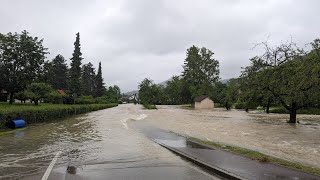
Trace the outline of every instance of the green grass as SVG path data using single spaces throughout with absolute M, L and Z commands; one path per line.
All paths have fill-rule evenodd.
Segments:
M 290 162 L 286 160 L 281 159 L 267 155 L 263 154 L 259 152 L 243 148 L 228 145 L 224 145 L 219 143 L 217 143 L 210 141 L 206 141 L 196 138 L 190 137 L 189 139 L 196 142 L 207 145 L 213 147 L 221 149 L 234 153 L 243 155 L 254 160 L 257 160 L 261 162 L 267 162 L 292 168 L 293 168 L 317 175 L 320 175 L 320 169 L 315 168 L 296 163 Z
M 79 114 L 86 113 L 92 111 L 109 108 L 116 106 L 118 104 L 91 104 L 81 105 L 75 104 L 77 105 L 57 104 L 41 104 L 37 106 L 30 104 L 23 104 L 17 103 L 12 105 L 5 103 L 0 103 L 0 129 L 5 129 L 4 124 L 5 126 L 6 121 L 14 119 L 23 119 L 29 124 L 43 122 L 66 117 Z
M 157 109 L 156 105 L 147 104 L 143 104 L 143 107 L 146 109 L 152 110 L 153 109 Z

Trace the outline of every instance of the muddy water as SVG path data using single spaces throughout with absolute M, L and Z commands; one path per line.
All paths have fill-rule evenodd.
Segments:
M 62 153 L 53 169 L 49 179 L 212 179 L 213 177 L 165 149 L 154 143 L 137 130 L 132 128 L 129 124 L 144 119 L 148 116 L 140 106 L 128 105 L 123 105 L 118 107 L 112 108 L 74 117 L 60 121 L 40 124 L 31 126 L 24 130 L 9 134 L 0 136 L 0 179 L 40 179 L 46 170 L 54 156 L 57 152 L 61 151 Z
M 259 151 L 271 155 L 293 161 L 320 168 L 320 116 L 314 115 L 298 115 L 301 124 L 291 125 L 285 122 L 288 120 L 288 115 L 272 114 L 269 115 L 256 112 L 247 113 L 243 111 L 226 111 L 223 109 L 216 109 L 207 111 L 189 110 L 174 106 L 158 106 L 159 109 L 154 111 L 145 111 L 148 117 L 144 119 L 143 123 L 151 126 L 155 126 L 185 135 L 196 137 L 201 139 L 219 142 L 226 144 L 234 145 Z

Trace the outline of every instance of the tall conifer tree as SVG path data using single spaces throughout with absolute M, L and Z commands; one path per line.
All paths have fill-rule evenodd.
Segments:
M 80 56 L 82 55 L 80 47 L 80 35 L 78 32 L 76 35 L 76 40 L 74 44 L 75 48 L 74 49 L 73 56 L 71 59 L 70 77 L 69 88 L 71 92 L 72 93 L 78 95 L 80 94 L 81 84 L 80 80 L 81 76 L 81 62 L 83 58 Z
M 104 95 L 106 91 L 106 87 L 105 89 L 102 76 L 102 71 L 101 62 L 99 62 L 99 66 L 96 78 L 96 85 L 97 87 L 96 92 L 96 96 L 99 97 Z

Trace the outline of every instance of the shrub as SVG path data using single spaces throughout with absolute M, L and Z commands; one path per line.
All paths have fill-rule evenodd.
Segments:
M 0 121 L 2 126 L 8 121 L 14 119 L 23 119 L 29 124 L 35 123 L 46 122 L 52 120 L 66 117 L 79 114 L 86 113 L 92 111 L 109 108 L 117 106 L 117 104 L 101 104 L 79 105 L 64 105 L 46 104 L 42 104 L 38 106 L 22 105 L 9 105 L 0 104 Z
M 235 109 L 246 109 L 246 104 L 243 102 L 238 102 L 234 104 Z
M 96 102 L 96 100 L 91 96 L 81 96 L 77 98 L 76 97 L 75 102 L 77 104 L 95 104 Z
M 157 109 L 156 105 L 152 105 L 144 103 L 143 105 L 145 109 Z
M 54 91 L 49 94 L 47 100 L 46 98 L 46 102 L 49 102 L 55 104 L 63 104 L 66 99 L 68 96 L 66 95 L 61 94 L 55 91 Z

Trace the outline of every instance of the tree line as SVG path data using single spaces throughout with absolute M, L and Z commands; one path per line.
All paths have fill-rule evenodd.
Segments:
M 247 111 L 261 107 L 268 113 L 271 106 L 282 106 L 290 114 L 289 123 L 297 123 L 296 116 L 298 109 L 320 108 L 320 40 L 316 39 L 304 48 L 300 48 L 293 42 L 282 43 L 279 46 L 271 47 L 267 41 L 256 45 L 263 48 L 265 52 L 250 59 L 250 65 L 242 69 L 241 74 L 238 78 L 230 79 L 227 83 L 220 82 L 219 71 L 219 61 L 213 58 L 214 53 L 210 50 L 193 46 L 187 50 L 187 56 L 184 62 L 182 76 L 174 76 L 167 82 L 166 86 L 155 85 L 151 79 L 144 79 L 139 85 L 139 93 L 141 104 L 185 104 L 192 103 L 195 97 L 201 95 L 208 95 L 218 106 L 225 107 L 228 111 L 232 107 L 239 109 L 244 109 Z
M 5 92 L 9 93 L 9 103 L 12 104 L 15 98 L 22 100 L 31 99 L 36 105 L 41 98 L 51 97 L 53 102 L 61 101 L 61 98 L 74 102 L 76 98 L 80 100 L 83 99 L 90 99 L 92 103 L 96 97 L 100 97 L 107 101 L 117 102 L 120 96 L 120 88 L 116 86 L 105 88 L 105 84 L 102 75 L 102 66 L 100 61 L 97 73 L 92 63 L 82 64 L 82 57 L 80 39 L 80 34 L 76 33 L 76 39 L 74 43 L 74 49 L 71 59 L 70 68 L 68 67 L 66 59 L 61 54 L 56 55 L 52 61 L 46 60 L 46 55 L 49 54 L 48 49 L 43 46 L 43 39 L 31 36 L 26 30 L 20 33 L 14 33 L 0 34 L 0 91 L 5 102 L 7 99 Z M 57 90 L 63 90 L 65 94 L 58 93 Z

